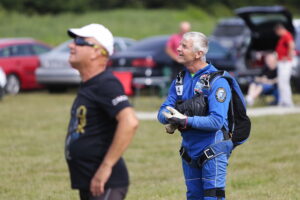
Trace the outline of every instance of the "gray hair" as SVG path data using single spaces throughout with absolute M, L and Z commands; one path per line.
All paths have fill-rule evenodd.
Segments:
M 183 39 L 188 40 L 192 40 L 193 44 L 193 51 L 195 52 L 202 51 L 204 54 L 204 55 L 201 59 L 204 63 L 206 60 L 206 59 L 205 55 L 207 54 L 208 50 L 208 40 L 206 36 L 203 33 L 199 32 L 188 32 L 183 35 Z

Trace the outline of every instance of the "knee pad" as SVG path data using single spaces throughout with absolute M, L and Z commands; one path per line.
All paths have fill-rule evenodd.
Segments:
M 204 197 L 203 200 L 225 200 L 225 198 L 211 197 Z
M 225 200 L 225 190 L 222 188 L 214 188 L 210 189 L 204 190 L 204 200 Z

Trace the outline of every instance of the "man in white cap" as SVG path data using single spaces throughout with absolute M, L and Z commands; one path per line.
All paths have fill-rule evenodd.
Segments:
M 139 124 L 134 111 L 129 102 L 120 82 L 114 77 L 110 71 L 106 70 L 106 65 L 110 55 L 113 53 L 113 37 L 110 31 L 102 25 L 98 24 L 90 24 L 77 29 L 69 29 L 68 34 L 75 40 L 69 45 L 70 51 L 69 61 L 73 68 L 77 69 L 80 73 L 82 80 L 77 96 L 71 109 L 71 116 L 65 146 L 65 154 L 70 173 L 71 181 L 71 185 L 73 189 L 79 189 L 80 200 L 121 200 L 125 199 L 129 184 L 128 174 L 124 160 L 121 156 L 130 143 Z

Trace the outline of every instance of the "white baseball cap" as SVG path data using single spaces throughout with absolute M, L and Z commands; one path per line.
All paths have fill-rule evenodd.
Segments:
M 108 52 L 110 56 L 113 54 L 113 36 L 112 34 L 107 28 L 100 24 L 91 24 L 78 28 L 72 28 L 68 30 L 68 32 L 69 36 L 73 37 L 73 38 L 78 36 L 81 37 L 92 37 L 96 39 Z

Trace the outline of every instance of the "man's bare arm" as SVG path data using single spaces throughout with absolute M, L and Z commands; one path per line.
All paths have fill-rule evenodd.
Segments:
M 132 140 L 138 126 L 138 120 L 133 109 L 131 107 L 127 107 L 119 112 L 116 118 L 118 122 L 117 128 L 111 145 L 108 150 L 107 154 L 106 154 L 102 163 L 95 174 L 91 182 L 90 189 L 94 196 L 98 196 L 104 193 L 104 187 L 112 172 L 112 168 L 120 158 L 127 148 Z

